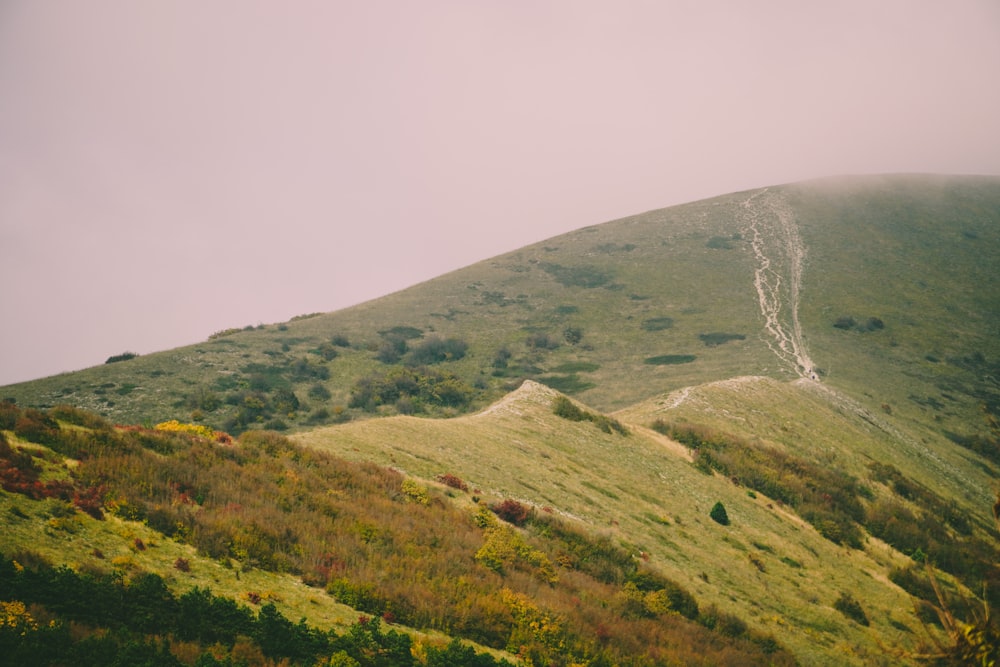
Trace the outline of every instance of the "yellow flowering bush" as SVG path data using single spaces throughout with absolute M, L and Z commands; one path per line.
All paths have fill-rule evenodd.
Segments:
M 25 636 L 29 632 L 33 632 L 38 630 L 38 624 L 28 611 L 23 602 L 14 600 L 9 602 L 0 601 L 0 632 L 12 632 L 21 636 Z
M 401 490 L 409 499 L 420 504 L 427 505 L 429 504 L 428 490 L 413 480 L 409 479 L 402 480 Z
M 160 431 L 185 433 L 212 440 L 218 443 L 227 444 L 232 444 L 232 437 L 228 434 L 222 431 L 217 431 L 207 426 L 203 425 L 179 422 L 178 420 L 175 419 L 155 424 L 154 429 Z
M 216 435 L 216 431 L 207 426 L 187 423 L 182 423 L 175 419 L 156 424 L 154 428 L 161 431 L 188 433 L 210 439 L 215 439 Z

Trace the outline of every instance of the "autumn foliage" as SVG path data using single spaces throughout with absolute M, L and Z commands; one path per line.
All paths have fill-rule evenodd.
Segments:
M 276 433 L 251 430 L 230 446 L 187 428 L 61 428 L 57 421 L 31 414 L 50 452 L 79 461 L 65 483 L 76 503 L 96 504 L 124 519 L 141 521 L 168 537 L 193 545 L 200 553 L 240 572 L 256 568 L 294 575 L 373 619 L 391 619 L 413 627 L 435 630 L 511 652 L 536 665 L 601 664 L 791 664 L 791 658 L 772 639 L 744 631 L 737 637 L 722 636 L 703 619 L 696 600 L 682 587 L 656 574 L 618 545 L 597 538 L 513 499 L 500 500 L 475 512 L 449 498 L 446 491 L 370 463 L 351 462 L 297 446 Z M 6 469 L 31 471 L 30 460 L 9 444 L 3 451 Z M 177 570 L 196 567 L 194 561 L 174 564 Z M 445 485 L 461 489 L 460 480 L 447 478 Z M 365 623 L 356 632 L 372 632 L 375 626 Z

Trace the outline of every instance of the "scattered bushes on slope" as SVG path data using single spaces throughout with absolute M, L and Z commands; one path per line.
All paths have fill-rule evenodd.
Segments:
M 862 547 L 862 528 L 918 562 L 928 562 L 957 578 L 972 590 L 984 590 L 989 606 L 1000 606 L 1000 552 L 993 537 L 988 539 L 975 529 L 974 523 L 955 503 L 945 501 L 925 487 L 907 478 L 892 466 L 875 462 L 869 465 L 870 479 L 893 493 L 876 498 L 873 490 L 846 473 L 827 468 L 779 450 L 751 444 L 741 438 L 698 426 L 669 424 L 660 420 L 651 427 L 690 447 L 695 453 L 694 465 L 706 472 L 717 471 L 736 482 L 790 506 L 829 540 L 856 548 Z M 906 589 L 932 604 L 936 604 L 929 587 Z
M 420 412 L 429 407 L 441 407 L 464 408 L 471 402 L 475 392 L 473 388 L 452 373 L 424 367 L 416 368 L 397 367 L 361 378 L 355 384 L 350 397 L 349 407 L 373 411 L 380 405 L 392 405 L 404 399 L 408 402 L 408 411 Z
M 645 570 L 624 549 L 579 533 L 552 517 L 529 515 L 522 527 L 478 525 L 469 511 L 452 506 L 443 491 L 427 489 L 427 503 L 409 501 L 401 474 L 372 464 L 349 462 L 296 446 L 275 433 L 248 431 L 231 447 L 192 434 L 141 429 L 93 431 L 59 428 L 51 447 L 80 461 L 74 473 L 85 487 L 103 485 L 106 508 L 125 519 L 145 521 L 152 529 L 195 546 L 201 554 L 238 569 L 259 568 L 294 574 L 366 613 L 508 649 L 537 664 L 640 664 L 675 662 L 686 664 L 790 664 L 792 659 L 769 638 L 750 635 L 731 640 L 697 622 L 697 602 L 680 587 Z M 288 624 L 274 616 L 273 627 L 288 629 Z
M 856 479 L 840 471 L 820 466 L 777 449 L 755 446 L 740 438 L 693 425 L 674 425 L 658 420 L 652 428 L 691 448 L 695 454 L 694 465 L 705 472 L 716 471 L 753 490 L 792 507 L 825 537 L 836 543 L 860 549 L 862 534 L 858 524 L 864 520 L 865 513 L 861 498 L 871 492 L 862 487 Z

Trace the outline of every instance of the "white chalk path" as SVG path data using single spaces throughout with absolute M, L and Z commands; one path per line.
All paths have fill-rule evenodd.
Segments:
M 781 195 L 765 189 L 754 192 L 743 202 L 741 214 L 744 232 L 750 242 L 755 259 L 754 284 L 764 322 L 767 344 L 777 357 L 802 378 L 818 381 L 815 367 L 806 347 L 798 315 L 799 299 L 804 258 L 806 253 L 792 211 Z

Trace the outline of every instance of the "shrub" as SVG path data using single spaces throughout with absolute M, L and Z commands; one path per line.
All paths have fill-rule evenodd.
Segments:
M 834 327 L 839 329 L 846 330 L 852 329 L 857 325 L 856 321 L 853 317 L 849 316 L 842 316 L 837 318 L 833 324 Z
M 730 521 L 726 510 L 721 501 L 714 504 L 710 511 L 710 517 L 719 524 L 724 526 L 729 525 Z
M 194 424 L 181 423 L 177 420 L 170 420 L 168 421 L 159 423 L 154 428 L 159 431 L 175 432 L 186 433 L 212 440 L 217 438 L 219 433 L 207 426 Z
M 864 626 L 869 626 L 870 622 L 865 612 L 858 601 L 854 599 L 852 595 L 843 591 L 834 603 L 834 608 L 848 618 Z
M 460 478 L 450 473 L 446 473 L 437 476 L 437 481 L 449 487 L 463 491 L 468 491 L 468 485 Z
M 568 287 L 596 288 L 608 283 L 611 278 L 610 274 L 595 267 L 584 266 L 568 267 L 546 262 L 539 265 L 541 269 L 550 275 L 558 282 Z
M 513 499 L 506 499 L 501 502 L 491 506 L 491 510 L 501 519 L 508 522 L 519 526 L 524 524 L 531 514 L 531 508 Z
M 576 345 L 581 342 L 583 335 L 583 331 L 580 327 L 571 327 L 564 328 L 563 335 L 564 339 L 571 345 Z
M 580 408 L 564 396 L 557 396 L 553 402 L 553 414 L 571 421 L 592 421 L 599 429 L 609 434 L 616 432 L 622 435 L 629 435 L 628 429 L 617 420 L 603 415 L 591 413 Z
M 557 349 L 560 345 L 560 343 L 546 333 L 542 332 L 537 332 L 528 336 L 525 342 L 528 348 L 535 350 L 550 350 Z
M 699 338 L 707 347 L 712 347 L 724 344 L 733 340 L 745 340 L 746 336 L 742 334 L 719 332 L 707 333 L 699 334 Z
M 35 443 L 49 445 L 58 439 L 60 427 L 56 421 L 44 413 L 34 409 L 29 408 L 20 412 L 14 424 L 13 431 L 18 437 Z
M 557 396 L 553 401 L 553 414 L 571 421 L 582 421 L 590 419 L 590 415 L 564 396 Z
M 883 321 L 879 318 L 875 317 L 869 317 L 865 324 L 865 329 L 868 331 L 874 331 L 883 329 L 885 325 Z
M 495 369 L 501 370 L 506 369 L 513 354 L 505 347 L 501 347 L 495 354 L 491 363 L 491 366 Z
M 352 390 L 349 406 L 372 411 L 380 405 L 392 405 L 404 397 L 412 399 L 413 410 L 422 410 L 423 406 L 464 407 L 472 400 L 474 390 L 454 374 L 426 368 L 397 368 L 374 374 L 359 379 Z
M 696 360 L 696 355 L 684 354 L 670 354 L 668 355 L 662 355 L 646 358 L 644 361 L 645 364 L 654 365 L 676 365 L 690 363 Z
M 126 352 L 108 357 L 104 364 L 108 364 L 115 363 L 130 360 L 135 358 L 140 355 L 133 352 Z
M 442 339 L 436 336 L 432 336 L 418 346 L 412 348 L 406 355 L 406 364 L 413 366 L 430 365 L 450 361 L 454 361 L 464 357 L 468 348 L 468 344 L 460 339 L 454 338 Z

